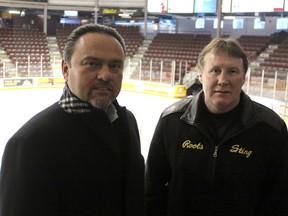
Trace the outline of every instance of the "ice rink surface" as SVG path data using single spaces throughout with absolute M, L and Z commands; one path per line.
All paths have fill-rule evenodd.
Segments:
M 33 89 L 11 90 L 0 90 L 0 99 L 1 103 L 0 110 L 0 158 L 2 158 L 3 151 L 7 141 L 22 125 L 34 115 L 55 102 L 58 101 L 62 93 L 62 88 L 44 88 L 42 89 Z M 162 110 L 179 99 L 149 95 L 138 93 L 128 92 L 122 91 L 118 97 L 118 101 L 120 105 L 124 106 L 128 109 L 133 112 L 137 120 L 141 139 L 142 153 L 145 159 L 146 158 L 153 133 Z
M 3 151 L 7 141 L 22 125 L 34 115 L 53 103 L 58 101 L 62 94 L 62 88 L 44 88 L 42 89 L 33 89 L 11 90 L 0 90 L 0 97 L 1 104 L 0 109 L 0 160 L 2 157 Z M 128 109 L 133 112 L 137 120 L 141 139 L 142 154 L 146 160 L 151 139 L 158 120 L 163 109 L 175 102 L 179 99 L 129 92 L 122 91 L 118 97 L 119 104 L 126 107 Z M 250 96 L 251 98 L 265 105 L 278 113 L 281 103 L 270 99 Z

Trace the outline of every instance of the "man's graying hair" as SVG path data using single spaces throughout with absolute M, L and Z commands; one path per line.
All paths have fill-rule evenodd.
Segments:
M 126 54 L 126 49 L 124 40 L 120 34 L 113 28 L 108 26 L 96 24 L 85 24 L 73 30 L 69 36 L 68 36 L 64 49 L 63 54 L 64 60 L 69 64 L 74 51 L 75 44 L 80 37 L 87 33 L 97 33 L 106 34 L 112 36 L 117 39 L 117 40 L 121 45 L 123 49 L 125 56 Z
M 203 69 L 204 65 L 204 59 L 205 55 L 211 52 L 215 54 L 216 53 L 220 52 L 224 53 L 229 56 L 237 58 L 241 58 L 243 62 L 243 67 L 245 75 L 246 73 L 249 65 L 247 57 L 244 51 L 241 46 L 236 40 L 229 38 L 214 38 L 209 44 L 205 46 L 203 50 L 199 53 L 198 59 L 197 66 L 200 73 Z

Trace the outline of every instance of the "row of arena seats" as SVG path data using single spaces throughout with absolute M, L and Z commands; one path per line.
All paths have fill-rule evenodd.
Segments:
M 256 36 L 248 35 L 242 35 L 237 39 L 243 48 L 245 52 L 248 57 L 248 60 L 251 61 L 255 60 L 258 55 L 267 48 L 271 41 L 271 36 L 262 36 L 254 35 Z
M 6 53 L 16 68 L 19 76 L 26 76 L 30 75 L 36 76 L 40 76 L 44 74 L 47 76 L 51 76 L 53 75 L 51 66 L 50 61 L 50 57 L 48 43 L 46 35 L 37 28 L 35 27 L 31 27 L 28 29 L 19 26 L 7 27 L 0 28 L 0 43 Z
M 270 55 L 263 60 L 265 61 L 260 63 L 260 68 L 262 69 L 271 70 L 273 68 L 272 70 L 276 71 L 283 71 L 288 72 L 288 60 L 287 62 L 288 55 L 287 51 L 288 47 L 288 32 L 285 39 L 284 37 L 283 40 L 278 42 L 280 43 L 276 45 L 277 47 L 271 51 Z
M 277 79 L 284 80 L 288 79 L 287 78 L 287 67 L 286 69 L 278 68 L 279 67 L 265 66 L 267 67 L 262 67 L 254 68 L 251 72 L 251 76 L 254 77 L 262 77 L 263 70 L 264 72 L 264 78 L 270 78 L 274 79 L 275 77 L 275 73 L 277 70 Z
M 14 65 L 18 70 L 18 76 L 27 76 L 36 73 L 34 73 L 33 68 L 38 68 L 37 65 L 41 65 L 41 71 L 44 70 L 45 74 L 52 75 L 52 72 L 50 60 L 50 56 L 47 38 L 45 34 L 35 27 L 28 28 L 24 28 L 21 26 L 10 26 L 6 27 L 0 28 L 0 44 L 3 49 L 6 53 Z M 125 41 L 127 52 L 127 57 L 133 57 L 139 47 L 142 45 L 144 38 L 140 33 L 139 27 L 135 26 L 114 26 L 123 37 Z M 56 38 L 58 45 L 59 50 L 61 55 L 63 55 L 64 46 L 66 42 L 68 36 L 72 31 L 74 29 L 80 25 L 60 25 L 56 27 Z M 3 70 L 3 66 L 0 65 L 2 70 Z M 32 73 L 28 73 L 28 69 Z M 42 75 L 42 72 L 37 75 Z
M 168 79 L 175 68 L 176 77 L 182 77 L 184 73 L 191 70 L 196 64 L 199 53 L 203 48 L 213 38 L 208 34 L 178 34 L 158 33 L 153 39 L 143 56 L 141 64 L 135 71 L 134 77 L 139 77 L 139 73 L 148 74 L 154 73 L 156 78 L 160 71 L 166 73 Z M 42 72 L 49 75 L 52 74 L 48 44 L 46 35 L 36 28 L 25 29 L 21 28 L 4 27 L 6 28 L 0 28 L 0 44 L 6 52 L 13 64 L 17 65 L 24 77 L 27 70 L 34 71 L 30 75 L 39 70 L 39 64 Z M 244 49 L 249 58 L 249 61 L 254 61 L 259 54 L 269 46 L 273 40 L 273 36 L 261 36 L 243 35 L 237 39 Z M 133 57 L 138 49 L 143 43 L 144 39 L 138 26 L 127 26 L 118 25 L 113 26 L 124 38 L 127 50 L 127 56 Z M 274 50 L 261 66 L 271 68 L 287 68 L 287 51 L 288 42 L 284 40 L 279 42 L 278 49 Z M 56 27 L 56 37 L 60 53 L 62 54 L 67 37 L 78 25 L 60 25 Z M 4 67 L 0 65 L 0 70 Z M 31 63 L 28 66 L 27 62 Z M 227 35 L 222 37 L 229 37 Z
M 140 32 L 140 27 L 138 26 L 129 26 L 119 25 L 115 25 L 111 27 L 113 27 L 120 33 L 123 38 L 125 42 L 127 54 L 128 57 L 133 57 L 136 53 L 138 49 L 142 44 L 144 39 L 144 37 Z
M 203 48 L 207 44 L 211 41 L 212 37 L 208 34 L 195 35 L 191 34 L 170 34 L 160 33 L 155 36 L 144 55 L 142 60 L 141 71 L 145 74 L 153 72 L 159 71 L 159 67 L 163 72 L 172 73 L 172 68 L 171 60 L 175 61 L 175 69 L 176 77 L 180 74 L 181 76 L 192 68 L 196 66 L 197 60 L 199 53 Z M 256 36 L 244 35 L 246 36 L 241 36 L 238 40 L 247 55 L 250 62 L 256 59 L 256 58 L 261 52 L 267 48 L 271 40 L 271 36 Z M 165 64 L 165 61 L 169 61 L 169 64 Z M 228 37 L 228 35 L 223 35 L 223 37 Z M 153 63 L 149 63 L 152 59 Z M 160 68 L 161 63 L 162 61 L 162 65 Z
M 207 34 L 201 34 L 197 35 L 191 34 L 178 34 L 158 33 L 153 39 L 144 55 L 142 61 L 141 68 L 138 72 L 137 70 L 135 77 L 140 76 L 136 74 L 142 72 L 144 77 L 152 72 L 154 73 L 157 72 L 162 71 L 165 75 L 169 82 L 172 73 L 175 72 L 175 80 L 177 80 L 182 77 L 183 77 L 186 72 L 190 71 L 192 67 L 195 67 L 197 60 L 198 55 L 205 45 L 211 41 L 211 35 Z M 154 78 L 159 79 L 160 73 L 157 77 L 157 73 Z
M 128 57 L 133 57 L 137 50 L 141 45 L 144 39 L 144 38 L 140 33 L 140 31 L 139 26 L 120 26 L 116 25 L 118 26 L 113 26 L 122 36 L 125 42 Z M 61 55 L 63 55 L 63 52 L 67 37 L 71 33 L 73 29 L 74 29 L 79 25 L 66 25 L 62 26 L 58 26 L 56 29 L 56 37 Z
M 72 25 L 60 25 L 56 27 L 56 38 L 58 45 L 61 56 L 63 56 L 63 52 L 65 44 L 67 40 L 68 35 L 76 28 L 80 25 L 74 25 L 70 24 Z

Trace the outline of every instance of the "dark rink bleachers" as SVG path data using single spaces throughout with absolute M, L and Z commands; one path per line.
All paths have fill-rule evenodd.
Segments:
M 267 48 L 271 41 L 271 36 L 267 36 L 249 35 L 242 35 L 237 39 L 243 48 L 249 60 L 250 61 L 251 61 L 255 60 L 258 55 Z
M 164 79 L 170 80 L 172 71 L 175 70 L 175 78 L 176 80 L 196 65 L 197 59 L 199 53 L 207 43 L 209 43 L 211 39 L 211 35 L 178 34 L 158 33 L 153 39 L 143 57 L 141 63 L 141 73 L 143 73 L 142 79 L 149 79 L 150 73 L 152 72 L 154 78 L 159 80 L 160 72 L 164 74 L 163 80 Z M 134 78 L 135 77 L 140 75 L 134 74 Z
M 4 50 L 7 54 L 16 68 L 19 76 L 50 76 L 53 74 L 51 68 L 49 51 L 47 39 L 45 34 L 35 27 L 24 28 L 21 26 L 14 26 L 12 27 L 6 27 L 0 28 L 0 42 Z
M 127 56 L 129 57 L 133 57 L 133 56 L 136 52 L 136 51 L 142 43 L 144 38 L 143 37 L 140 33 L 139 26 L 122 26 L 116 25 L 118 26 L 111 26 L 114 28 L 120 33 L 123 38 L 124 39 L 127 51 Z M 68 36 L 78 25 L 59 25 L 56 29 L 56 37 L 61 55 L 63 54 L 64 47 Z

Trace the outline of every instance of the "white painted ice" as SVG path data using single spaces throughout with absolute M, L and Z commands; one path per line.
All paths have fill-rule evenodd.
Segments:
M 62 88 L 48 88 L 44 89 L 33 89 L 11 90 L 0 90 L 0 160 L 2 157 L 3 151 L 7 141 L 24 123 L 34 115 L 55 102 L 58 101 L 62 93 Z M 156 124 L 163 109 L 179 99 L 164 97 L 143 94 L 139 93 L 127 92 L 122 91 L 118 97 L 120 105 L 125 106 L 134 113 L 138 123 L 141 140 L 142 153 L 145 159 L 146 159 L 148 152 L 150 143 Z M 278 113 L 280 108 L 281 103 L 270 99 L 257 97 L 253 97 L 251 98 L 265 105 Z
M 3 151 L 7 141 L 22 125 L 34 115 L 55 102 L 58 101 L 62 93 L 62 88 L 50 89 L 33 89 L 11 90 L 1 90 L 0 93 L 0 147 L 0 158 L 2 158 Z M 179 99 L 141 94 L 122 91 L 118 97 L 118 100 L 120 104 L 133 112 L 137 120 L 142 144 L 142 153 L 145 159 L 147 157 L 150 141 L 159 117 L 162 110 Z

